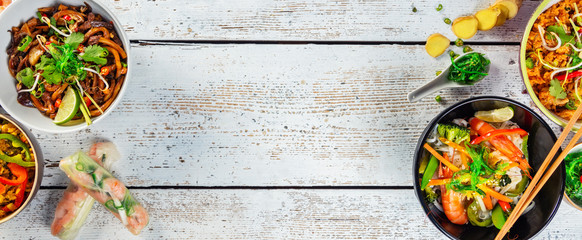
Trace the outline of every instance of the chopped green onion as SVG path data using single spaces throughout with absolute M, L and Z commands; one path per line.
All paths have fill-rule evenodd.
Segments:
M 439 4 L 436 9 L 437 11 L 441 11 L 443 9 L 443 5 L 441 4 Z
M 416 13 L 418 11 L 416 7 L 413 7 L 412 10 L 412 12 Z
M 438 70 L 440 71 L 436 71 L 436 76 L 440 75 L 442 72 L 443 71 Z
M 466 45 L 463 49 L 463 53 L 466 53 L 474 51 L 473 50 L 471 47 L 467 46 Z
M 20 51 L 25 51 L 28 46 L 29 46 L 32 41 L 32 39 L 31 37 L 27 35 L 26 37 L 22 39 L 18 46 L 17 50 Z
M 527 68 L 530 69 L 534 68 L 534 64 L 535 66 L 533 59 L 529 57 L 526 59 L 526 63 L 525 63 Z
M 444 24 L 445 23 L 450 25 L 452 21 L 448 18 L 445 18 L 444 20 Z
M 438 94 L 435 98 L 435 100 L 437 103 L 441 103 L 442 101 L 442 97 L 439 95 Z
M 464 42 L 462 39 L 458 38 L 457 38 L 455 42 L 455 45 L 459 47 L 463 46 Z

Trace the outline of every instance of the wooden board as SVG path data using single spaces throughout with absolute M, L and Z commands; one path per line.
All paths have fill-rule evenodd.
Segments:
M 527 94 L 518 71 L 517 54 L 518 46 L 474 46 L 476 51 L 485 52 L 492 62 L 490 76 L 473 87 L 440 91 L 444 104 L 435 103 L 434 95 L 417 103 L 408 103 L 405 95 L 435 76 L 435 71 L 448 64 L 449 60 L 444 56 L 435 60 L 427 56 L 422 46 L 408 45 L 317 45 L 188 44 L 176 46 L 156 45 L 133 46 L 136 62 L 135 73 L 123 102 L 105 120 L 77 133 L 54 135 L 34 131 L 42 145 L 47 165 L 43 186 L 66 186 L 66 178 L 56 165 L 61 158 L 87 146 L 96 139 L 106 139 L 117 143 L 125 158 L 115 166 L 121 179 L 131 186 L 310 186 L 412 186 L 412 159 L 418 138 L 430 120 L 451 104 L 472 96 L 491 95 L 509 97 L 533 107 L 531 100 Z
M 258 1 L 252 0 L 226 1 L 204 0 L 197 1 L 183 0 L 163 0 L 151 1 L 129 0 L 100 0 L 116 14 L 131 39 L 180 40 L 240 40 L 259 41 L 263 40 L 278 41 L 425 41 L 428 36 L 434 32 L 440 32 L 453 41 L 456 39 L 449 26 L 444 23 L 444 18 L 454 19 L 460 16 L 469 15 L 492 4 L 494 0 L 484 1 L 460 1 L 451 0 L 435 1 L 429 0 L 411 1 L 336 1 L 320 0 L 314 1 L 296 0 L 290 1 L 272 0 Z M 504 42 L 519 42 L 526 23 L 540 1 L 525 1 L 516 18 L 508 21 L 505 25 L 486 32 L 481 32 L 469 41 Z M 443 11 L 435 11 L 440 2 L 443 6 Z M 418 8 L 416 13 L 412 12 L 413 7 Z
M 80 234 L 79 239 L 266 239 L 399 239 L 440 239 L 444 237 L 425 215 L 412 190 L 239 190 L 131 190 L 148 210 L 151 218 L 149 226 L 137 237 L 130 234 L 118 220 L 101 206 L 96 204 Z M 41 190 L 31 205 L 17 217 L 6 223 L 0 225 L 0 235 L 16 239 L 47 239 L 55 208 L 63 190 Z M 579 227 L 580 212 L 564 203 L 555 218 L 537 239 L 577 239 L 582 233 Z

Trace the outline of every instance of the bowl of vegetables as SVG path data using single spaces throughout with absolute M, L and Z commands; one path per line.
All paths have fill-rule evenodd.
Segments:
M 554 133 L 541 117 L 523 104 L 507 98 L 487 96 L 468 99 L 453 105 L 436 116 L 428 125 L 419 140 L 414 156 L 413 175 L 415 192 L 423 209 L 433 224 L 450 239 L 493 239 L 515 206 L 556 140 Z M 528 239 L 539 233 L 551 220 L 559 207 L 564 191 L 565 170 L 563 163 L 555 172 L 510 231 L 509 238 Z
M 60 133 L 80 130 L 105 118 L 120 102 L 131 76 L 131 61 L 129 40 L 115 16 L 98 1 L 86 0 L 54 0 L 46 1 L 20 0 L 12 3 L 0 14 L 0 46 L 4 46 L 0 52 L 0 104 L 11 116 L 28 127 L 52 133 Z
M 21 212 L 30 202 L 40 187 L 43 174 L 44 164 L 43 155 L 36 139 L 20 124 L 10 117 L 0 113 L 0 224 L 11 219 Z

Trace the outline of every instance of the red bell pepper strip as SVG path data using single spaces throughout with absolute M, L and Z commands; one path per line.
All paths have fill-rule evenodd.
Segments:
M 0 177 L 0 183 L 4 184 L 9 185 L 15 186 L 26 182 L 27 178 L 27 172 L 25 168 L 17 164 L 13 163 L 8 163 L 8 167 L 11 171 L 13 175 L 14 175 L 18 178 L 14 180 L 13 180 L 2 177 Z
M 518 147 L 504 135 L 499 135 L 497 136 L 491 137 L 488 141 L 499 151 L 504 155 L 510 159 L 520 164 L 519 167 L 531 179 L 529 172 L 530 167 L 524 155 Z M 475 117 L 469 120 L 470 125 L 472 130 L 473 130 L 482 136 L 488 133 L 497 130 L 489 124 Z
M 6 189 L 5 185 L 0 184 L 0 194 L 3 194 L 4 193 Z
M 477 144 L 481 143 L 481 142 L 500 135 L 508 135 L 517 133 L 518 134 L 522 137 L 528 135 L 527 131 L 524 130 L 520 128 L 516 128 L 514 129 L 504 129 L 494 130 L 487 133 L 472 140 L 470 143 L 474 145 Z
M 502 209 L 503 211 L 508 212 L 511 210 L 511 207 L 509 203 L 501 200 L 499 200 L 498 203 Z
M 21 183 L 19 187 L 16 192 L 16 199 L 13 205 L 11 205 L 9 204 L 1 209 L 5 212 L 10 212 L 14 211 L 20 207 L 24 201 L 25 191 L 26 191 L 26 187 L 28 180 L 28 174 L 25 169 L 23 173 L 23 178 L 24 176 L 25 181 Z M 19 165 L 14 164 L 17 166 Z
M 560 75 L 554 78 L 561 81 L 574 78 L 581 76 L 582 76 L 582 70 L 578 70 L 570 73 Z

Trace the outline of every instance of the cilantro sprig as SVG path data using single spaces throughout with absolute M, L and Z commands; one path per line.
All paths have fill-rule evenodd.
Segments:
M 549 93 L 557 99 L 565 99 L 567 96 L 567 94 L 562 87 L 560 81 L 556 79 L 552 79 L 550 82 Z

